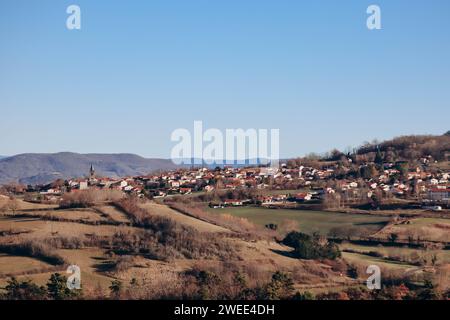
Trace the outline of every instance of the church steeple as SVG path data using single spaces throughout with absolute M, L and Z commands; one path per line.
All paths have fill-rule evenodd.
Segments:
M 95 178 L 95 170 L 93 165 L 92 162 L 90 168 L 89 172 L 90 176 L 90 180 L 96 179 Z

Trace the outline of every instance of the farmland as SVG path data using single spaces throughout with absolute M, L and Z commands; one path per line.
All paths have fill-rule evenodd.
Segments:
M 0 257 L 0 287 L 4 287 L 11 277 L 45 286 L 50 276 L 56 272 L 64 274 L 68 265 L 74 264 L 80 266 L 85 297 L 114 298 L 116 293 L 110 293 L 112 283 L 121 283 L 121 297 L 157 299 L 164 297 L 180 298 L 185 296 L 199 297 L 201 285 L 191 274 L 201 272 L 220 275 L 221 284 L 208 289 L 208 297 L 237 297 L 240 289 L 234 287 L 233 280 L 236 274 L 244 274 L 248 287 L 257 288 L 269 281 L 274 272 L 281 272 L 292 278 L 294 290 L 305 291 L 320 295 L 362 286 L 367 266 L 377 264 L 386 275 L 400 277 L 408 276 L 420 282 L 428 270 L 436 270 L 439 275 L 449 262 L 449 252 L 442 247 L 424 248 L 414 248 L 402 246 L 361 245 L 345 240 L 338 245 L 343 254 L 337 261 L 297 259 L 291 249 L 280 241 L 288 229 L 269 230 L 266 226 L 272 224 L 283 226 L 286 221 L 291 221 L 290 226 L 303 233 L 328 235 L 338 228 L 363 230 L 364 234 L 386 239 L 393 230 L 397 231 L 402 239 L 401 228 L 416 230 L 432 226 L 443 229 L 447 223 L 447 219 L 415 218 L 410 220 L 408 224 L 395 223 L 389 216 L 249 207 L 214 209 L 206 208 L 204 203 L 187 205 L 185 210 L 171 208 L 173 204 L 148 200 L 128 198 L 119 203 L 105 201 L 78 208 L 64 208 L 27 202 L 18 198 L 14 211 L 6 209 L 0 212 L 0 243 L 2 250 Z M 350 267 L 358 269 L 358 278 L 350 278 L 347 274 Z
M 183 284 L 186 280 L 184 274 L 193 268 L 204 268 L 231 275 L 233 270 L 223 269 L 225 261 L 229 268 L 247 270 L 253 275 L 249 280 L 254 285 L 269 279 L 272 273 L 278 270 L 306 274 L 312 270 L 316 273 L 302 278 L 296 285 L 322 286 L 326 283 L 343 283 L 338 275 L 319 262 L 294 259 L 288 255 L 290 249 L 272 240 L 246 240 L 235 233 L 230 237 L 231 231 L 226 228 L 184 215 L 166 206 L 149 201 L 141 201 L 140 207 L 147 216 L 153 219 L 170 219 L 183 232 L 192 233 L 196 238 L 196 245 L 203 246 L 193 257 L 184 248 L 181 255 L 175 248 L 162 247 L 158 257 L 141 254 L 132 247 L 130 252 L 114 249 L 117 237 L 123 237 L 125 242 L 143 236 L 144 228 L 137 223 L 133 223 L 128 215 L 111 204 L 101 203 L 89 208 L 65 209 L 28 203 L 18 199 L 18 208 L 15 212 L 3 211 L 0 216 L 1 244 L 6 247 L 21 244 L 32 243 L 32 247 L 42 245 L 46 247 L 45 254 L 61 257 L 65 264 L 58 265 L 44 261 L 41 256 L 30 253 L 13 254 L 5 252 L 0 254 L 0 287 L 4 286 L 10 277 L 15 277 L 20 280 L 30 280 L 39 285 L 45 285 L 52 273 L 57 272 L 64 274 L 67 266 L 73 264 L 80 266 L 84 293 L 89 296 L 98 295 L 103 297 L 108 296 L 109 287 L 113 281 L 120 281 L 126 290 L 132 289 L 129 284 L 133 282 L 133 294 L 153 298 L 168 294 L 173 295 L 182 291 Z M 181 246 L 185 246 L 194 240 L 185 239 Z
M 389 222 L 390 218 L 370 215 L 337 213 L 333 213 L 322 211 L 291 210 L 289 209 L 269 209 L 257 207 L 243 207 L 240 208 L 209 209 L 209 212 L 216 214 L 228 214 L 247 219 L 256 224 L 263 226 L 270 224 L 280 224 L 287 220 L 291 220 L 298 223 L 298 231 L 310 234 L 317 232 L 323 235 L 327 235 L 333 228 L 340 227 L 346 227 L 363 228 L 374 233 L 382 229 L 385 224 Z

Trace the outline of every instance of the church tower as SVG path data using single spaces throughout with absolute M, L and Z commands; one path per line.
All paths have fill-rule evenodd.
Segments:
M 91 181 L 95 180 L 95 170 L 93 165 L 91 164 L 89 172 L 89 180 Z

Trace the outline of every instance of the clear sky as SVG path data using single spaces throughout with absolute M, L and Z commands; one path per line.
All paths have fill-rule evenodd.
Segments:
M 296 156 L 311 152 L 323 152 L 335 147 L 343 149 L 373 139 L 384 139 L 406 134 L 442 134 L 450 129 L 450 0 L 341 0 L 142 0 L 114 1 L 0 0 L 0 154 L 7 155 L 29 152 L 57 152 L 61 151 L 110 153 L 127 152 L 150 157 L 168 157 L 174 144 L 170 140 L 170 133 L 177 128 L 192 129 L 194 120 L 203 120 L 205 128 L 280 128 L 281 157 Z M 382 14 L 382 30 L 369 31 L 366 26 L 366 9 L 371 4 L 380 5 Z M 81 7 L 81 31 L 66 29 L 67 8 L 72 3 Z

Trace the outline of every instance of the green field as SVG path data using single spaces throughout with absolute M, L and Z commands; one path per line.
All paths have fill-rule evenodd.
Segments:
M 285 209 L 271 209 L 255 207 L 239 207 L 241 208 L 207 209 L 210 213 L 221 214 L 230 214 L 239 217 L 246 218 L 256 224 L 264 226 L 271 223 L 279 225 L 284 221 L 288 220 L 292 220 L 297 222 L 299 226 L 299 231 L 310 234 L 318 231 L 320 234 L 327 235 L 330 230 L 336 227 L 351 227 L 364 228 L 376 233 L 389 221 L 389 217 L 373 216 L 369 215 L 355 214 L 336 213 L 320 211 L 309 211 Z

